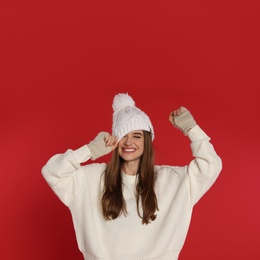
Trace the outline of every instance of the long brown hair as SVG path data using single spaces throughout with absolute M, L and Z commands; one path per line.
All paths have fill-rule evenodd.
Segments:
M 140 161 L 138 173 L 138 180 L 136 186 L 136 194 L 137 210 L 138 214 L 142 220 L 142 224 L 147 224 L 156 219 L 155 211 L 159 210 L 158 207 L 157 198 L 154 189 L 155 184 L 156 176 L 154 168 L 154 153 L 152 143 L 151 135 L 148 131 L 144 131 L 144 151 Z M 123 163 L 123 159 L 119 155 L 117 147 L 113 153 L 111 160 L 108 165 L 104 173 L 104 187 L 103 194 L 101 199 L 103 215 L 106 220 L 110 220 L 115 219 L 122 214 L 127 215 L 127 210 L 125 202 L 123 195 L 122 186 L 122 179 L 121 170 Z M 139 206 L 141 201 L 142 215 Z

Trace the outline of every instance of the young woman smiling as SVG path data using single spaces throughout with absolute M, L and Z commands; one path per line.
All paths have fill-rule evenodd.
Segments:
M 190 223 L 193 207 L 215 182 L 222 168 L 222 163 L 205 132 L 199 127 L 189 111 L 184 106 L 171 112 L 168 119 L 174 126 L 182 131 L 191 141 L 191 148 L 194 159 L 186 166 L 162 166 L 154 165 L 153 143 L 154 135 L 154 130 L 149 117 L 135 105 L 134 100 L 127 94 L 119 94 L 114 97 L 113 104 L 113 115 L 112 134 L 100 132 L 94 140 L 74 151 L 70 149 L 63 154 L 55 154 L 42 169 L 43 176 L 56 194 L 71 212 L 79 248 L 85 259 L 92 260 L 96 259 L 103 260 L 172 260 L 177 259 L 185 241 Z M 93 163 L 81 165 L 90 159 L 94 160 L 113 151 L 110 163 Z

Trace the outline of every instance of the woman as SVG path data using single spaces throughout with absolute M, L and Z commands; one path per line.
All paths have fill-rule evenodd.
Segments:
M 114 97 L 113 104 L 113 116 L 112 135 L 104 132 L 99 133 L 93 141 L 76 150 L 68 150 L 63 154 L 54 155 L 42 169 L 42 174 L 53 190 L 65 205 L 70 209 L 72 216 L 79 248 L 85 259 L 124 260 L 172 260 L 177 259 L 185 240 L 190 222 L 193 207 L 196 203 L 214 183 L 222 168 L 222 163 L 220 158 L 216 153 L 209 138 L 197 124 L 188 110 L 182 107 L 172 112 L 169 117 L 170 122 L 191 139 L 191 148 L 194 158 L 188 165 L 180 167 L 176 166 L 154 166 L 152 142 L 154 138 L 154 129 L 148 116 L 136 106 L 134 100 L 127 94 L 119 94 Z M 90 159 L 94 160 L 113 151 L 111 160 L 108 164 L 102 163 L 80 165 Z

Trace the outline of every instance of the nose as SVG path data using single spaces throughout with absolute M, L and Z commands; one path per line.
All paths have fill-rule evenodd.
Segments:
M 128 136 L 126 136 L 124 143 L 126 145 L 130 145 L 132 143 L 132 139 Z

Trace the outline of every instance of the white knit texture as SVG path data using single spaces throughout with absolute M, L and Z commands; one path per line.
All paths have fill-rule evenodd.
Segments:
M 147 225 L 142 225 L 141 220 L 136 211 L 135 184 L 135 176 L 123 176 L 123 193 L 128 212 L 127 216 L 122 215 L 116 219 L 111 221 L 104 220 L 100 207 L 100 201 L 102 189 L 103 175 L 106 165 L 94 163 L 83 166 L 79 165 L 92 157 L 89 149 L 85 146 L 74 151 L 69 150 L 65 153 L 53 156 L 42 169 L 43 176 L 56 194 L 71 211 L 79 249 L 87 260 L 97 259 L 108 260 L 177 260 L 184 243 L 189 227 L 193 207 L 197 202 L 214 183 L 222 168 L 221 159 L 216 153 L 211 143 L 209 142 L 210 138 L 197 125 L 189 131 L 188 135 L 191 141 L 191 148 L 194 158 L 189 165 L 183 167 L 165 166 L 156 166 L 157 176 L 155 190 L 158 201 L 159 209 L 156 220 Z
M 135 106 L 134 100 L 127 94 L 119 94 L 114 97 L 112 106 L 114 111 L 113 116 L 112 131 L 112 135 L 117 137 L 119 142 L 126 134 L 132 131 L 137 130 L 145 130 L 151 132 L 152 140 L 154 139 L 154 130 L 150 119 L 147 114 L 142 111 L 142 110 Z

